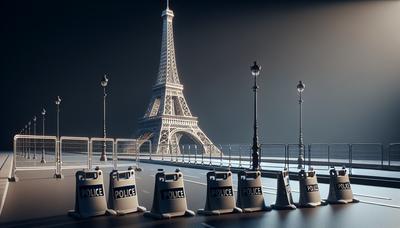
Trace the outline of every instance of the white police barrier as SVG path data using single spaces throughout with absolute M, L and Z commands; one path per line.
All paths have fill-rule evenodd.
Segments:
M 331 204 L 338 204 L 355 203 L 359 202 L 359 201 L 353 198 L 353 194 L 350 183 L 349 177 L 347 173 L 347 170 L 343 166 L 341 170 L 337 170 L 333 167 L 332 167 L 329 172 L 330 176 L 330 184 L 329 193 L 328 197 L 327 202 Z
M 84 218 L 108 214 L 116 214 L 113 210 L 108 210 L 107 206 L 105 190 L 103 180 L 103 172 L 97 169 L 92 171 L 88 171 L 84 170 L 76 172 L 76 182 L 75 205 L 75 209 L 68 212 L 69 215 L 78 218 Z
M 160 168 L 155 176 L 155 184 L 153 201 L 152 210 L 144 213 L 144 216 L 150 217 L 158 219 L 168 219 L 173 217 L 184 216 L 195 216 L 194 212 L 187 209 L 186 193 L 185 191 L 182 172 L 178 169 L 173 173 L 166 173 Z
M 298 207 L 315 207 L 319 206 L 326 205 L 328 204 L 326 202 L 321 200 L 320 192 L 319 191 L 319 187 L 315 170 L 311 169 L 308 171 L 303 170 L 305 169 L 301 169 L 299 172 L 299 187 L 300 193 L 299 202 L 295 204 Z
M 14 136 L 13 143 L 13 156 L 12 169 L 11 176 L 7 179 L 11 182 L 18 181 L 17 173 L 18 171 L 49 170 L 56 170 L 56 154 L 58 146 L 57 139 L 55 136 L 48 136 L 26 135 L 18 134 Z
M 232 178 L 232 174 L 230 171 L 222 172 L 211 171 L 207 173 L 207 192 L 205 208 L 197 211 L 198 214 L 207 215 L 218 215 L 228 213 L 240 213 L 243 211 L 238 207 L 236 207 L 235 202 L 234 195 Z
M 108 200 L 109 204 L 109 208 L 115 211 L 119 215 L 136 212 L 142 212 L 146 211 L 146 207 L 139 206 L 137 192 L 137 188 L 135 178 L 135 172 L 130 166 L 128 170 L 124 171 L 113 170 L 110 174 L 109 196 Z
M 272 205 L 271 204 L 272 209 L 282 210 L 289 209 L 296 209 L 296 207 L 294 204 L 289 181 L 289 173 L 287 169 L 285 167 L 284 171 L 279 172 L 277 175 L 277 190 L 276 203 Z
M 265 205 L 264 197 L 262 189 L 261 176 L 261 171 L 240 171 L 238 174 L 238 186 L 236 206 L 240 208 L 245 212 L 266 211 L 271 209 Z

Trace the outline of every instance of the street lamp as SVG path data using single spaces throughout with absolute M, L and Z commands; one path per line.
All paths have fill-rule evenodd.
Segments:
M 106 88 L 108 84 L 108 79 L 106 74 L 105 73 L 101 81 L 101 85 L 103 88 L 103 136 L 104 140 L 103 149 L 101 154 L 100 161 L 107 161 L 106 152 L 106 98 L 107 94 L 106 92 Z
M 29 138 L 28 139 L 28 159 L 30 159 L 30 155 L 31 145 L 30 146 L 31 142 L 30 138 Z M 28 133 L 29 137 L 30 137 L 31 133 L 31 121 L 29 121 L 28 124 Z
M 56 178 L 63 178 L 62 174 L 61 173 L 61 156 L 60 149 L 61 151 L 60 144 L 60 136 L 59 125 L 59 121 L 60 107 L 61 99 L 58 95 L 55 101 L 55 102 L 57 109 L 57 132 L 56 151 L 56 172 L 54 176 Z
M 45 148 L 44 143 L 45 127 L 45 119 L 46 111 L 43 107 L 41 114 L 42 114 L 42 137 L 43 135 L 42 142 L 42 150 L 41 159 L 41 163 L 46 163 L 45 156 Z
M 60 108 L 60 104 L 62 100 L 61 100 L 60 96 L 57 96 L 55 103 L 57 108 L 56 112 L 57 110 L 57 140 L 59 140 L 59 118 Z
M 23 144 L 24 158 L 27 158 L 27 149 L 26 147 L 27 141 L 26 137 L 24 140 L 23 138 Z M 24 130 L 24 135 L 27 135 L 27 129 L 28 129 L 26 124 Z
M 33 118 L 34 134 L 33 132 L 34 136 L 36 136 L 36 121 L 37 119 L 35 115 Z M 34 153 L 33 158 L 35 161 L 36 157 L 36 138 L 34 138 Z
M 301 81 L 298 82 L 297 89 L 299 98 L 298 103 L 299 101 L 299 146 L 298 165 L 298 169 L 302 169 L 303 168 L 304 160 L 304 151 L 305 151 L 303 139 L 302 119 L 302 105 L 303 101 L 302 96 L 302 92 L 303 92 L 305 88 L 305 84 Z
M 256 61 L 255 60 L 253 66 L 250 67 L 251 73 L 254 77 L 254 84 L 253 88 L 254 96 L 254 116 L 253 135 L 252 156 L 252 170 L 259 170 L 259 151 L 260 147 L 258 141 L 258 136 L 257 127 L 258 129 L 257 122 L 257 91 L 259 87 L 258 88 L 257 82 L 257 78 L 259 75 L 261 68 L 261 66 L 257 65 Z

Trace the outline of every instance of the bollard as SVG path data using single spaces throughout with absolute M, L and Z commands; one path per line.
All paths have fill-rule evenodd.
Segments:
M 283 210 L 292 209 L 296 209 L 296 207 L 294 204 L 290 186 L 289 181 L 289 173 L 287 169 L 285 167 L 284 171 L 279 172 L 277 175 L 277 190 L 276 203 L 272 205 L 272 209 Z
M 77 171 L 75 175 L 76 179 L 75 200 L 75 209 L 68 212 L 69 215 L 78 218 L 85 218 L 89 217 L 110 214 L 116 215 L 115 211 L 108 209 L 105 194 L 105 190 L 103 182 L 103 174 L 101 170 L 97 169 L 93 171 Z
M 211 171 L 207 173 L 207 192 L 205 208 L 197 211 L 198 214 L 207 215 L 218 215 L 228 213 L 241 213 L 242 211 L 240 208 L 236 207 L 235 202 L 233 191 L 232 174 L 230 171 L 222 172 Z
M 326 202 L 321 200 L 318 183 L 316 173 L 311 167 L 310 170 L 307 172 L 303 169 L 299 171 L 299 188 L 300 192 L 299 203 L 294 204 L 298 207 L 315 207 L 324 205 L 328 205 L 327 204 Z
M 327 201 L 330 204 L 338 204 L 355 203 L 359 202 L 358 200 L 353 198 L 353 194 L 350 183 L 349 177 L 345 168 L 346 167 L 342 167 L 342 169 L 338 171 L 333 167 L 332 167 L 329 172 L 330 176 L 330 184 L 329 193 Z
M 261 181 L 261 171 L 240 171 L 238 174 L 238 188 L 236 206 L 240 208 L 245 212 L 265 211 L 269 211 L 271 209 L 265 205 L 264 197 L 262 189 L 263 189 Z
M 161 169 L 159 169 L 155 177 L 155 184 L 153 201 L 152 210 L 144 213 L 144 216 L 159 219 L 168 219 L 173 217 L 184 216 L 195 216 L 194 212 L 187 209 L 186 194 L 184 185 L 182 172 L 178 169 L 173 173 L 166 173 Z

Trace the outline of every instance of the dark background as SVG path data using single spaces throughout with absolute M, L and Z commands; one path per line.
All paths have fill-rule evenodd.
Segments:
M 299 79 L 306 83 L 304 94 L 304 124 L 305 142 L 400 142 L 400 28 L 400 1 L 315 2 L 309 1 L 283 2 L 212 0 L 197 1 L 175 0 L 170 3 L 175 15 L 175 41 L 178 69 L 192 113 L 200 118 L 200 126 L 215 143 L 250 143 L 252 135 L 252 80 L 249 67 L 255 59 L 263 66 L 260 77 L 259 118 L 261 142 L 293 143 L 297 141 L 298 130 L 298 109 L 296 85 Z M 124 1 L 0 1 L 0 81 L 0 149 L 11 149 L 13 135 L 19 132 L 34 115 L 40 116 L 41 107 L 47 108 L 47 132 L 55 135 L 55 96 L 61 95 L 61 134 L 75 136 L 102 136 L 102 91 L 100 80 L 104 73 L 109 73 L 108 120 L 108 134 L 112 137 L 131 137 L 135 133 L 138 119 L 144 114 L 151 95 L 151 88 L 157 75 L 161 37 L 161 12 L 164 6 L 160 0 Z

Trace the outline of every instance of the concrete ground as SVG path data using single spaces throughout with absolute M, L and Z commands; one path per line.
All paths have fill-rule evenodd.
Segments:
M 53 179 L 54 170 L 17 171 L 20 181 L 9 184 L 3 210 L 0 216 L 0 227 L 111 227 L 218 227 L 305 227 L 309 228 L 316 227 L 375 227 L 396 228 L 400 226 L 400 189 L 356 185 L 351 185 L 357 199 L 361 200 L 359 204 L 339 205 L 331 205 L 310 209 L 299 209 L 291 211 L 282 211 L 260 212 L 248 214 L 235 214 L 207 217 L 198 215 L 190 218 L 179 218 L 159 221 L 144 217 L 141 213 L 115 217 L 109 216 L 104 216 L 80 220 L 73 219 L 67 216 L 67 211 L 74 208 L 75 184 L 74 169 L 63 170 L 65 179 Z M 187 168 L 180 168 L 184 175 L 186 192 L 189 210 L 196 210 L 204 207 L 206 196 L 206 176 L 207 170 L 203 170 Z M 139 201 L 141 205 L 151 209 L 153 197 L 154 183 L 154 175 L 160 167 L 168 171 L 174 171 L 176 167 L 141 163 L 142 172 L 138 172 L 136 177 Z M 269 205 L 274 203 L 276 194 L 276 178 L 262 178 L 266 203 Z M 108 174 L 112 167 L 103 167 L 106 196 L 108 192 Z M 294 201 L 298 201 L 298 181 L 291 181 Z M 327 197 L 329 185 L 320 183 L 320 191 L 323 198 Z M 126 161 L 121 163 L 121 169 L 126 170 L 128 166 L 134 163 Z M 234 177 L 234 189 L 236 189 L 237 183 L 236 173 Z

